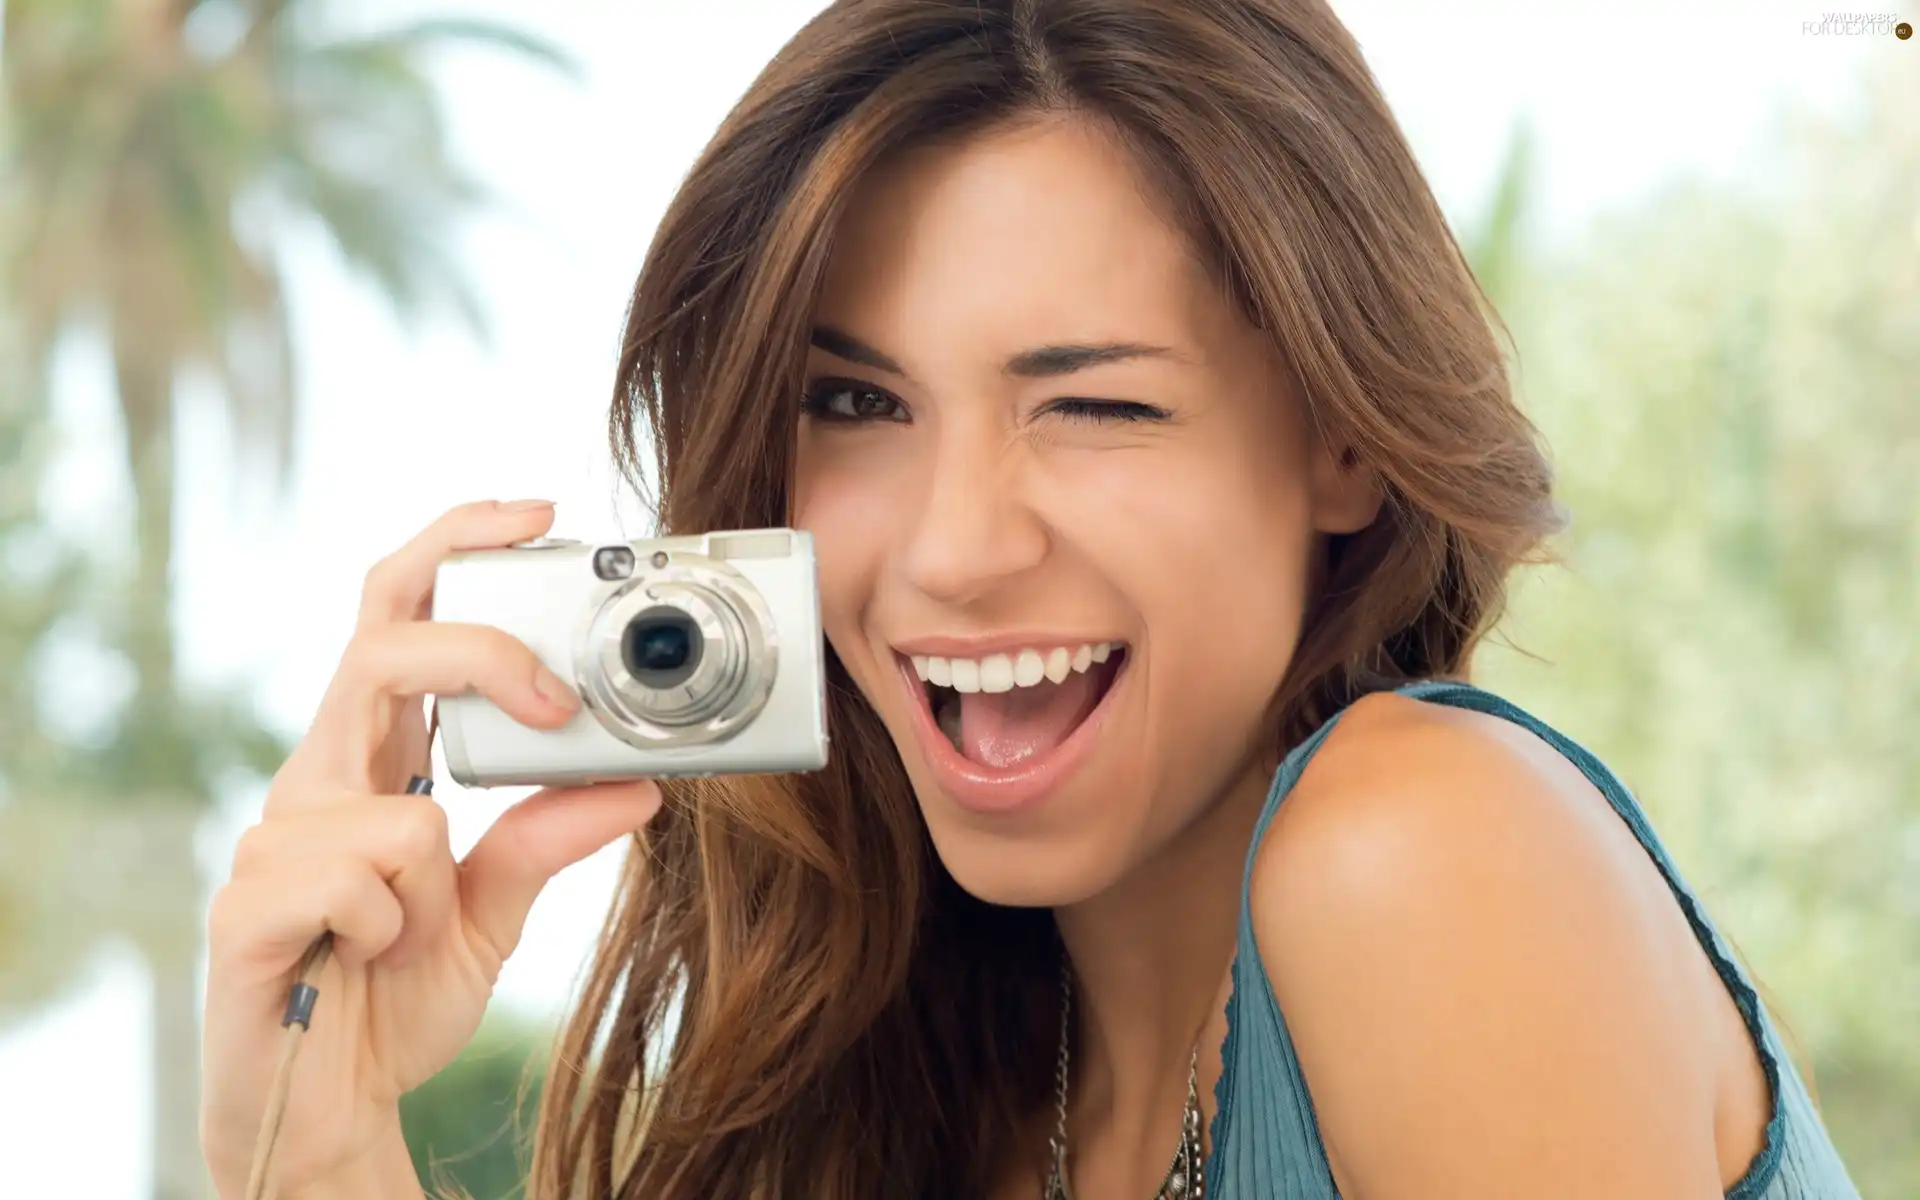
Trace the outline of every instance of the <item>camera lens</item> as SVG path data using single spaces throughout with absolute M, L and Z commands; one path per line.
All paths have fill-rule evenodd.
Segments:
M 635 575 L 607 590 L 575 644 L 576 670 L 582 698 L 604 730 L 631 747 L 647 752 L 672 746 L 712 746 L 738 734 L 763 714 L 781 661 L 773 614 L 760 588 L 725 561 L 691 553 L 658 563 L 668 552 L 664 543 L 630 545 Z
M 673 687 L 690 679 L 700 662 L 703 640 L 700 629 L 686 613 L 674 608 L 656 607 L 640 613 L 627 625 L 622 638 L 622 660 L 632 678 L 641 686 L 657 690 Z
M 632 644 L 628 649 L 629 661 L 636 673 L 661 673 L 677 670 L 685 666 L 691 650 L 686 631 L 678 626 L 659 624 L 635 631 Z

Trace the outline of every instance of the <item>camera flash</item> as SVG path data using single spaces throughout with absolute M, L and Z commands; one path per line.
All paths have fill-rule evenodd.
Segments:
M 627 546 L 606 546 L 596 551 L 593 558 L 593 570 L 601 580 L 615 581 L 629 578 L 632 574 L 635 563 L 633 551 Z

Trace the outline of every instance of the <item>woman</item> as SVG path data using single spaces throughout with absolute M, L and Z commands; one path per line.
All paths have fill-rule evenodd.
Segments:
M 542 534 L 554 517 L 543 503 L 458 508 L 372 571 L 357 632 L 310 733 L 279 775 L 211 915 L 204 1136 L 215 1175 L 235 1195 L 262 1115 L 282 1001 L 299 951 L 323 928 L 337 937 L 279 1148 L 284 1195 L 414 1195 L 394 1102 L 450 1060 L 470 1035 L 534 896 L 552 872 L 643 824 L 591 975 L 545 1087 L 532 1197 L 1144 1197 L 1430 1200 L 1437 1197 L 1851 1197 L 1856 1195 L 1758 998 L 1616 779 L 1575 744 L 1462 680 L 1511 570 L 1558 527 L 1547 464 L 1511 393 L 1482 299 L 1352 39 L 1324 5 L 1286 0 L 849 0 L 822 13 L 773 62 L 716 136 L 666 217 L 634 292 L 612 413 L 615 449 L 637 476 L 642 421 L 657 451 L 663 526 L 677 532 L 793 523 L 815 534 L 831 666 L 833 763 L 821 774 L 547 791 L 514 808 L 457 867 L 437 807 L 402 790 L 428 760 L 418 696 L 473 687 L 534 728 L 569 720 L 578 700 L 504 633 L 421 621 L 439 556 Z

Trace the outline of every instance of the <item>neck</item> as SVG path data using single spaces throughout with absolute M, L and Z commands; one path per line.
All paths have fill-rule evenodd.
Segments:
M 1256 766 L 1248 770 L 1177 837 L 1112 888 L 1079 904 L 1056 910 L 1056 918 L 1075 973 L 1074 1018 L 1082 1032 L 1074 1058 L 1071 1086 L 1076 1125 L 1088 1120 L 1122 1141 L 1137 1137 L 1165 1140 L 1165 1114 L 1184 1104 L 1191 1053 L 1225 995 L 1223 989 L 1234 950 L 1245 859 L 1272 773 Z M 1203 1071 L 1219 1047 L 1199 1045 Z

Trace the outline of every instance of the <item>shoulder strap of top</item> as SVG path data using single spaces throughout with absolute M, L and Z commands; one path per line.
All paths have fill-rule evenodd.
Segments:
M 1771 1097 L 1771 1115 L 1760 1156 L 1729 1195 L 1729 1200 L 1751 1200 L 1762 1195 L 1779 1168 L 1783 1129 L 1791 1104 L 1782 1101 L 1781 1061 L 1786 1055 L 1748 974 L 1738 961 L 1731 944 L 1707 915 L 1626 784 L 1591 751 L 1508 700 L 1468 684 L 1449 681 L 1426 681 L 1397 689 L 1400 695 L 1477 711 L 1505 719 L 1532 732 L 1578 767 L 1625 823 L 1659 870 L 1698 941 L 1737 1005 L 1761 1061 Z M 1795 1094 L 1803 1091 L 1797 1076 L 1792 1082 Z
M 1341 709 L 1281 761 L 1254 829 L 1244 870 L 1235 956 L 1232 965 L 1221 1073 L 1215 1085 L 1215 1113 L 1208 1127 L 1212 1152 L 1205 1166 L 1204 1195 L 1265 1200 L 1336 1200 L 1336 1192 L 1305 1081 L 1254 937 L 1249 901 L 1255 856 L 1279 807 L 1344 714 Z
M 1238 944 L 1227 1014 L 1227 1034 L 1211 1132 L 1222 1169 L 1231 1173 L 1232 1112 L 1236 1090 L 1260 1086 L 1263 1103 L 1291 1109 L 1264 1136 L 1287 1142 L 1292 1160 L 1278 1193 L 1287 1196 L 1333 1196 L 1332 1183 L 1298 1063 L 1255 943 L 1249 906 L 1255 854 L 1275 814 L 1345 712 L 1337 713 L 1288 754 L 1278 769 L 1256 826 L 1243 874 Z M 1575 764 L 1608 801 L 1654 862 L 1737 1005 L 1758 1050 L 1774 1102 L 1763 1150 L 1728 1200 L 1755 1200 L 1764 1193 L 1779 1168 L 1783 1128 L 1789 1108 L 1812 1107 L 1797 1076 L 1788 1068 L 1789 1095 L 1783 1101 L 1781 1061 L 1786 1055 L 1751 983 L 1728 943 L 1707 917 L 1625 784 L 1587 749 L 1508 701 L 1467 683 L 1427 679 L 1394 690 L 1409 698 L 1478 711 L 1522 725 Z M 1251 1085 L 1244 1074 L 1263 1080 Z M 1278 1059 L 1257 1065 L 1252 1059 Z

